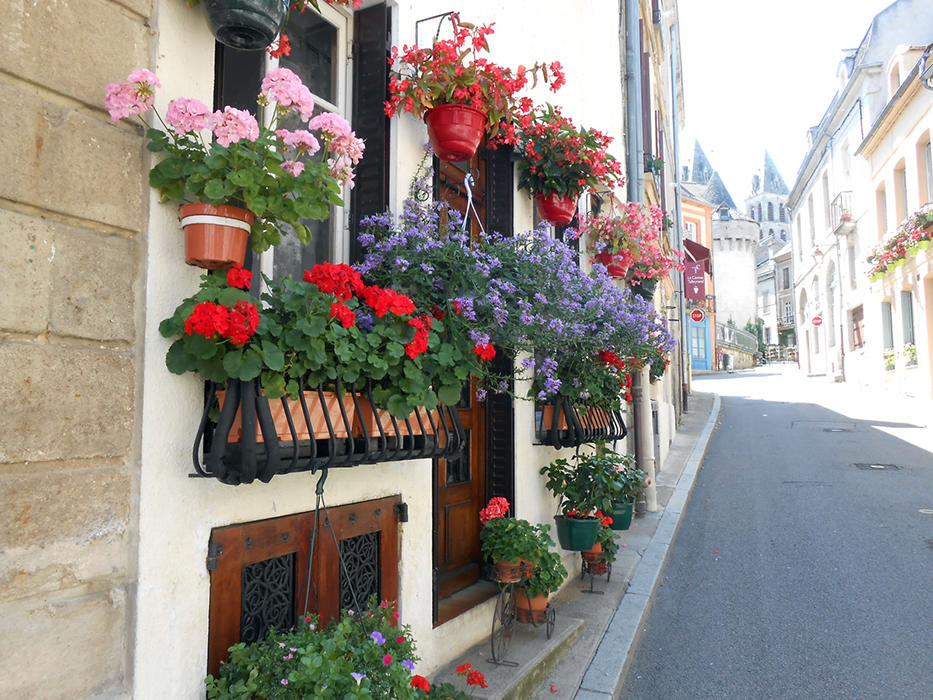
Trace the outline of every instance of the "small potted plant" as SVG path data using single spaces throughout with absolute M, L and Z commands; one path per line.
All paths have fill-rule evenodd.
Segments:
M 640 230 L 636 238 L 638 252 L 627 273 L 627 278 L 634 291 L 650 302 L 654 294 L 658 281 L 668 275 L 673 270 L 684 271 L 683 254 L 679 251 L 666 251 L 661 234 L 664 211 L 652 204 L 645 225 Z
M 517 592 L 516 599 L 516 608 L 518 619 L 523 622 L 541 622 L 543 614 L 547 607 L 549 594 L 559 589 L 568 574 L 559 554 L 551 550 L 555 543 L 549 535 L 550 525 L 538 525 L 536 528 L 538 536 L 538 550 L 535 556 L 535 571 Z
M 884 348 L 883 354 L 885 369 L 887 371 L 893 370 L 895 368 L 895 364 L 896 352 L 894 348 Z
M 400 52 L 397 46 L 392 48 L 392 59 L 396 66 L 391 72 L 386 113 L 391 118 L 400 111 L 424 118 L 435 154 L 444 161 L 467 161 L 474 155 L 484 133 L 504 143 L 515 143 L 515 122 L 528 111 L 530 100 L 520 98 L 519 93 L 528 83 L 530 75 L 536 82 L 539 73 L 555 92 L 565 83 L 560 63 L 536 64 L 530 68 L 520 66 L 516 71 L 499 65 L 478 54 L 489 51 L 488 36 L 493 33 L 492 25 L 478 26 L 460 21 L 458 13 L 451 13 L 449 17 L 453 26 L 454 38 L 435 41 L 430 48 L 407 46 Z
M 607 151 L 612 138 L 595 129 L 577 128 L 570 119 L 562 115 L 559 107 L 546 104 L 535 108 L 530 119 L 523 120 L 519 140 L 513 157 L 517 162 L 519 188 L 528 191 L 535 200 L 540 217 L 556 225 L 568 224 L 572 220 L 578 199 L 584 192 L 601 186 L 611 189 L 624 183 L 621 164 Z
M 483 526 L 480 533 L 482 555 L 494 563 L 493 578 L 501 583 L 513 583 L 529 576 L 538 547 L 539 542 L 536 530 L 526 521 L 507 516 L 510 505 L 504 497 L 493 497 L 479 515 L 480 521 Z
M 905 364 L 908 367 L 917 366 L 917 353 L 916 344 L 909 342 L 904 344 L 900 355 L 904 358 Z
M 316 614 L 303 616 L 291 630 L 273 630 L 264 640 L 250 644 L 240 643 L 230 647 L 230 659 L 223 664 L 217 679 L 210 675 L 206 678 L 207 697 L 212 700 L 261 700 L 267 698 L 300 699 L 320 696 L 321 687 L 326 687 L 330 692 L 326 697 L 341 698 L 392 698 L 400 700 L 414 700 L 425 697 L 418 676 L 412 676 L 418 659 L 410 629 L 406 626 L 398 627 L 394 604 L 385 601 L 362 612 L 345 611 L 339 619 L 323 628 Z
M 555 518 L 559 543 L 564 549 L 582 551 L 591 549 L 595 543 L 602 517 L 597 511 L 611 511 L 613 501 L 621 494 L 621 484 L 617 469 L 618 457 L 610 453 L 578 454 L 570 459 L 559 459 L 541 468 L 540 473 L 546 476 L 546 488 L 559 498 L 558 514 Z
M 228 106 L 213 113 L 197 99 L 179 98 L 169 103 L 164 119 L 153 108 L 155 89 L 161 86 L 157 77 L 148 70 L 133 71 L 124 82 L 107 85 L 105 104 L 113 121 L 144 114 L 152 109 L 163 128 L 147 125 L 148 150 L 164 156 L 150 169 L 149 184 L 161 193 L 161 201 L 189 202 L 180 207 L 180 219 L 186 231 L 186 263 L 208 269 L 229 269 L 236 262 L 242 264 L 249 233 L 254 251 L 261 252 L 276 244 L 292 229 L 304 245 L 311 241 L 310 229 L 301 221 L 328 219 L 331 205 L 342 205 L 341 187 L 352 183 L 353 169 L 363 155 L 363 145 L 343 118 L 330 112 L 313 117 L 314 101 L 308 88 L 287 68 L 269 70 L 262 82 L 257 115 Z M 274 105 L 269 126 L 265 126 L 264 108 Z M 292 131 L 286 125 L 302 127 Z
M 601 519 L 595 543 L 591 549 L 581 552 L 581 556 L 586 563 L 586 567 L 593 575 L 602 575 L 606 573 L 608 563 L 614 562 L 619 548 L 615 540 L 611 527 L 614 521 L 612 517 L 597 511 L 597 516 Z

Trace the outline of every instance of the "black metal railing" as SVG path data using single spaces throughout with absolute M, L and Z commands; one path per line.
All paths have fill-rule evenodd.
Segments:
M 833 232 L 838 230 L 842 224 L 848 223 L 853 221 L 851 196 L 852 196 L 852 191 L 845 191 L 837 194 L 832 202 L 831 209 L 831 224 Z
M 622 411 L 613 411 L 596 406 L 576 407 L 564 397 L 557 395 L 553 404 L 536 406 L 536 435 L 539 443 L 557 448 L 574 447 L 590 443 L 615 441 L 626 438 L 627 432 Z
M 362 391 L 345 391 L 338 379 L 332 387 L 319 386 L 306 390 L 301 381 L 298 401 L 265 398 L 262 394 L 258 380 L 247 381 L 231 380 L 227 385 L 216 424 L 211 421 L 211 412 L 218 394 L 218 385 L 209 383 L 206 402 L 193 447 L 194 476 L 216 478 L 227 484 L 250 483 L 257 479 L 268 483 L 275 475 L 395 461 L 454 456 L 463 450 L 466 436 L 455 408 L 439 405 L 436 410 L 417 409 L 402 421 L 377 408 L 372 394 L 373 384 L 368 380 Z M 287 425 L 287 431 L 276 427 L 273 411 L 279 412 L 277 401 Z

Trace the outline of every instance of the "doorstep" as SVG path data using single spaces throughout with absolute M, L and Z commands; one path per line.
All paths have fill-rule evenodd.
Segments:
M 488 689 L 475 689 L 474 700 L 612 700 L 620 691 L 638 636 L 660 578 L 719 413 L 720 400 L 716 394 L 693 392 L 690 398 L 691 410 L 683 415 L 683 420 L 657 479 L 659 511 L 635 516 L 630 530 L 615 533 L 620 549 L 609 576 L 593 576 L 592 589 L 602 593 L 590 594 L 591 579 L 581 577 L 578 566 L 574 576 L 550 602 L 557 612 L 553 637 L 548 641 L 544 628 L 518 623 L 506 661 L 517 662 L 517 667 L 491 664 L 489 638 L 434 676 L 435 680 L 457 683 L 456 666 L 468 662 L 486 676 Z

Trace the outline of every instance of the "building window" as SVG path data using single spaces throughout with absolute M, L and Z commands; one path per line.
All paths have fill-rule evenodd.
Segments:
M 915 342 L 912 291 L 902 291 L 900 294 L 900 300 L 902 316 L 902 322 L 903 344 Z
M 782 271 L 782 287 L 785 291 L 790 288 L 790 271 L 789 267 L 785 267 Z
M 822 176 L 823 211 L 824 221 L 824 228 L 826 229 L 830 228 L 831 224 L 830 197 L 829 180 L 828 173 L 824 172 Z
M 797 224 L 796 228 L 797 232 L 798 252 L 798 259 L 801 260 L 803 259 L 803 238 L 802 215 L 798 213 L 797 220 Z
M 768 202 L 767 207 L 767 217 L 769 221 L 773 221 L 774 219 L 774 211 L 773 204 L 772 202 Z
M 876 204 L 877 216 L 878 240 L 884 239 L 887 229 L 887 220 L 888 218 L 886 192 L 883 182 L 876 191 Z
M 882 320 L 883 342 L 883 349 L 894 349 L 893 323 L 892 314 L 892 306 L 890 302 L 882 302 Z
M 700 360 L 704 360 L 707 358 L 706 339 L 706 325 L 691 325 L 691 355 L 693 359 Z
M 787 234 L 785 230 L 781 230 L 780 234 L 780 238 L 782 242 L 786 242 L 787 240 Z
M 933 150 L 931 150 L 931 142 L 928 137 L 926 142 L 922 147 L 922 157 L 921 161 L 924 178 L 922 185 L 922 195 L 924 199 L 923 204 L 933 202 Z
M 827 343 L 828 347 L 834 347 L 835 343 L 835 319 L 836 287 L 837 283 L 836 274 L 836 265 L 830 265 L 827 276 L 826 290 L 827 298 L 826 321 L 827 331 Z
M 696 223 L 692 222 L 684 222 L 684 238 L 696 242 L 697 240 L 697 227 Z
M 851 334 L 852 332 L 851 342 L 853 350 L 862 349 L 865 345 L 864 313 L 863 308 L 860 304 L 852 310 L 851 317 Z
M 895 226 L 906 219 L 908 213 L 906 169 L 903 159 L 894 170 L 895 202 Z
M 814 247 L 816 244 L 815 211 L 814 206 L 814 202 L 812 192 L 808 198 L 808 219 L 810 235 L 810 246 Z
M 786 208 L 782 202 L 779 206 L 779 218 L 780 222 L 784 223 L 787 219 L 786 214 Z
M 762 208 L 760 202 L 757 206 L 757 220 L 761 221 L 762 219 Z

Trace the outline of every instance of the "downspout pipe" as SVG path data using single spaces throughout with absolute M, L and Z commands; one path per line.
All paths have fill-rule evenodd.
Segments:
M 670 29 L 670 49 L 671 71 L 673 139 L 674 162 L 675 210 L 674 224 L 675 232 L 675 248 L 684 255 L 683 232 L 681 170 L 679 152 L 679 112 L 677 82 L 677 71 L 678 59 L 675 29 L 672 25 Z M 688 375 L 690 358 L 687 346 L 687 322 L 684 291 L 685 286 L 683 273 L 675 275 L 679 321 L 680 347 L 680 376 L 682 383 L 681 408 L 683 412 L 688 412 L 688 402 L 689 386 Z
M 639 33 L 639 19 L 638 0 L 624 0 L 625 89 L 626 105 L 627 195 L 629 202 L 644 202 L 644 155 L 642 139 Z M 658 510 L 655 482 L 655 459 L 650 398 L 646 397 L 645 388 L 650 385 L 648 377 L 649 371 L 647 367 L 633 374 L 632 388 L 634 448 L 636 464 L 646 475 L 652 485 L 645 490 L 645 510 L 652 513 Z M 636 506 L 641 511 L 641 503 Z

